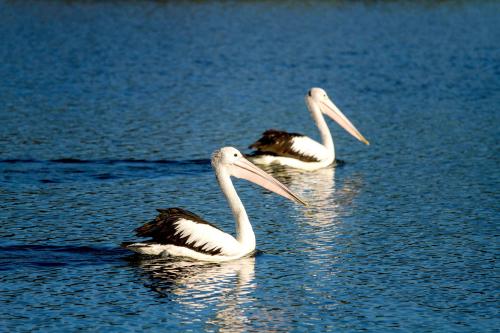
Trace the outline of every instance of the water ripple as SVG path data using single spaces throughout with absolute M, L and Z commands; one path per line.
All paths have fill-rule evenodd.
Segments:
M 170 177 L 174 177 L 180 175 L 194 175 L 211 171 L 210 160 L 205 159 L 183 160 L 149 160 L 131 159 L 109 160 L 105 159 L 101 160 L 84 160 L 68 158 L 63 158 L 46 161 L 26 159 L 12 159 L 0 160 L 0 182 L 10 183 L 14 182 L 19 183 L 55 183 L 87 181 L 106 180 Z

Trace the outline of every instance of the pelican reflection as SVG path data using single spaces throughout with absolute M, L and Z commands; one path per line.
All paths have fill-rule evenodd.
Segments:
M 335 174 L 337 170 L 335 167 L 329 167 L 312 171 L 305 171 L 281 166 L 271 165 L 263 167 L 264 170 L 271 174 L 296 193 L 307 201 L 309 205 L 306 207 L 294 207 L 294 209 L 299 210 L 305 218 L 308 225 L 318 226 L 336 223 L 342 216 L 350 211 L 352 207 L 354 199 L 360 191 L 363 183 L 360 175 L 354 175 L 340 180 L 341 187 L 336 184 Z
M 309 203 L 309 207 L 293 207 L 298 212 L 295 226 L 297 238 L 296 243 L 302 255 L 306 255 L 311 266 L 317 267 L 316 275 L 331 273 L 339 257 L 343 242 L 341 238 L 348 236 L 350 231 L 345 222 L 356 215 L 356 197 L 361 192 L 363 185 L 362 174 L 348 174 L 341 169 L 331 167 L 307 172 L 280 166 L 282 167 L 266 167 L 265 170 L 279 180 Z M 340 173 L 341 177 L 336 177 L 335 173 Z M 330 264 L 325 265 L 326 261 Z
M 246 257 L 231 261 L 215 263 L 211 262 L 175 260 L 170 258 L 146 257 L 132 256 L 130 260 L 131 265 L 138 267 L 147 277 L 149 281 L 146 285 L 159 296 L 196 311 L 205 310 L 209 311 L 216 309 L 215 314 L 206 323 L 212 325 L 222 332 L 242 332 L 247 331 L 251 323 L 242 310 L 243 305 L 253 301 L 253 293 L 256 287 L 255 280 L 255 257 Z

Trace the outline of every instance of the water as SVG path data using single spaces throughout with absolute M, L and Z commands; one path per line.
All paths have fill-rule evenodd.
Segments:
M 285 332 L 412 331 L 494 332 L 499 328 L 498 257 L 500 122 L 500 5 L 494 1 L 405 2 L 184 2 L 0 1 L 0 235 L 0 331 L 170 331 Z M 199 263 L 136 257 L 119 248 L 120 242 L 135 239 L 131 230 L 154 217 L 156 208 L 183 206 L 232 233 L 235 225 L 209 165 L 210 152 L 226 144 L 245 150 L 267 127 L 318 135 L 304 105 L 303 96 L 312 85 L 323 88 L 372 144 L 366 148 L 330 121 L 341 166 L 309 173 L 280 169 L 267 169 L 312 204 L 306 209 L 240 180 L 235 183 L 256 231 L 259 253 L 254 257 L 223 264 Z

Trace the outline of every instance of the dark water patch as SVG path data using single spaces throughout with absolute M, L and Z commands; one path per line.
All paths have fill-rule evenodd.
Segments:
M 80 173 L 84 173 L 85 171 L 80 169 L 76 169 L 70 168 L 72 169 L 66 169 L 65 168 L 64 173 L 72 174 L 72 173 L 76 174 Z
M 37 245 L 2 245 L 0 248 L 0 254 L 3 254 L 13 252 L 20 253 L 30 251 L 37 253 L 47 252 L 60 253 L 86 254 L 91 255 L 114 255 L 126 253 L 130 253 L 118 247 L 114 248 L 102 247 L 78 246 L 59 246 Z
M 146 178 L 169 177 L 180 175 L 195 175 L 206 172 L 211 172 L 210 160 L 206 159 L 180 160 L 143 160 L 139 159 L 97 160 L 84 160 L 68 158 L 44 161 L 42 160 L 0 160 L 0 181 L 8 183 L 28 183 L 37 182 L 45 184 L 86 181 L 111 181 L 119 179 L 133 179 Z
M 55 246 L 33 245 L 12 245 L 10 246 L 0 246 L 0 270 L 14 270 L 29 266 L 38 267 L 58 267 L 76 265 L 95 265 L 113 262 L 119 262 L 126 255 L 130 252 L 120 248 L 105 248 L 82 246 Z
M 40 182 L 46 184 L 56 183 L 60 183 L 61 182 L 57 180 L 45 179 L 41 179 Z
M 41 162 L 34 159 L 2 159 L 4 160 L 0 160 L 0 163 L 5 163 L 7 164 L 11 163 L 15 164 L 20 163 L 36 163 Z
M 83 160 L 71 158 L 62 158 L 60 159 L 54 159 L 49 161 L 49 162 L 58 163 L 75 163 L 79 164 L 86 163 L 91 163 L 91 161 L 87 160 Z
M 341 168 L 345 166 L 346 162 L 344 160 L 336 159 L 335 162 L 334 166 L 337 168 Z
M 60 267 L 67 266 L 67 264 L 62 262 L 26 262 L 26 263 L 27 266 L 32 265 L 30 266 L 48 267 Z
M 106 173 L 102 174 L 94 175 L 95 179 L 104 180 L 116 179 L 120 177 L 118 177 L 109 173 Z
M 210 159 L 199 159 L 177 160 L 166 160 L 162 159 L 158 160 L 134 159 L 106 159 L 90 160 L 71 158 L 61 158 L 59 159 L 44 160 L 28 159 L 6 159 L 0 160 L 0 164 L 22 164 L 24 163 L 49 164 L 107 164 L 111 165 L 118 164 L 156 164 L 189 165 L 193 164 L 198 165 L 210 164 Z

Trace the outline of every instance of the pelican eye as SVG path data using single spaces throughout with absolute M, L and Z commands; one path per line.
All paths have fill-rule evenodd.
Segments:
M 312 94 L 310 89 L 308 93 L 309 97 L 312 97 Z
M 234 157 L 237 157 L 238 156 L 236 152 L 234 155 Z

